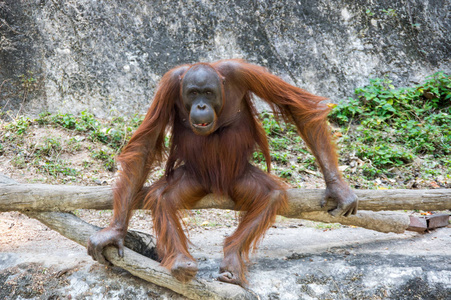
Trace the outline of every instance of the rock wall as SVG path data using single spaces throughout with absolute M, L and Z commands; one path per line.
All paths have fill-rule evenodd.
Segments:
M 176 65 L 201 61 L 213 61 L 225 58 L 241 58 L 266 67 L 289 82 L 336 101 L 352 95 L 354 89 L 367 83 L 369 77 L 389 76 L 396 84 L 409 85 L 438 70 L 451 71 L 451 4 L 449 0 L 296 0 L 249 1 L 231 0 L 146 1 L 140 0 L 103 1 L 97 0 L 0 0 L 0 111 L 28 112 L 55 111 L 77 113 L 85 109 L 101 116 L 128 114 L 146 111 L 158 81 L 165 72 Z

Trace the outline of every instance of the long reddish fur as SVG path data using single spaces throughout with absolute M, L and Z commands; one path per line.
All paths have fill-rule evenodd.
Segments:
M 162 259 L 162 265 L 170 268 L 179 253 L 192 258 L 188 251 L 188 241 L 185 235 L 180 221 L 179 210 L 189 208 L 209 192 L 230 196 L 236 202 L 236 208 L 245 212 L 241 217 L 239 226 L 233 235 L 226 239 L 224 249 L 225 256 L 233 253 L 238 254 L 241 269 L 240 278 L 245 283 L 245 262 L 248 258 L 249 252 L 258 242 L 275 220 L 276 214 L 287 206 L 284 184 L 274 177 L 259 170 L 249 164 L 252 153 L 258 148 L 265 156 L 269 172 L 270 168 L 269 148 L 265 132 L 257 119 L 257 114 L 252 101 L 252 93 L 256 95 L 268 103 L 276 114 L 288 121 L 294 122 L 309 147 L 314 150 L 320 147 L 332 147 L 329 130 L 325 120 L 330 108 L 320 103 L 324 98 L 316 96 L 285 82 L 262 67 L 246 63 L 240 60 L 227 60 L 209 64 L 225 79 L 223 112 L 219 117 L 219 122 L 223 121 L 228 125 L 207 136 L 198 136 L 182 125 L 180 118 L 182 108 L 180 94 L 180 82 L 187 70 L 195 65 L 177 67 L 166 73 L 160 82 L 158 90 L 144 120 L 118 158 L 122 170 L 114 192 L 114 220 L 128 224 L 132 211 L 136 206 L 137 195 L 143 186 L 152 167 L 163 160 L 166 152 L 169 152 L 165 176 L 153 184 L 146 198 L 147 207 L 153 211 L 154 228 L 157 234 L 157 248 Z M 231 122 L 226 122 L 227 109 L 238 101 L 242 102 L 243 111 Z M 164 139 L 167 128 L 171 128 L 171 149 L 165 149 Z M 337 166 L 337 157 L 331 153 L 327 159 Z

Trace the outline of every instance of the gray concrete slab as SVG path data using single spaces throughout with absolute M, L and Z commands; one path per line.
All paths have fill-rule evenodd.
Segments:
M 272 228 L 268 231 L 257 252 L 253 254 L 249 268 L 249 287 L 263 299 L 451 299 L 451 228 L 443 228 L 424 234 L 410 233 L 400 234 L 385 234 L 359 228 L 324 229 L 301 226 L 296 228 L 282 227 Z M 177 294 L 134 277 L 118 268 L 106 268 L 92 261 L 84 248 L 49 230 L 24 238 L 25 243 L 0 248 L 0 299 L 46 299 L 53 297 L 69 299 L 184 299 Z M 222 255 L 222 240 L 232 232 L 233 228 L 210 229 L 191 233 L 191 251 L 199 262 L 199 277 L 210 280 L 215 278 Z M 34 220 L 23 220 L 22 226 L 41 226 Z

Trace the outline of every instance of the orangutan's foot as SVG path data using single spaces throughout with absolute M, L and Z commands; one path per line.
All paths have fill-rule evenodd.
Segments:
M 172 275 L 178 280 L 184 283 L 189 282 L 196 275 L 198 270 L 197 263 L 196 261 L 182 254 L 179 254 L 175 260 L 170 270 Z
M 245 276 L 245 268 L 244 264 L 240 258 L 238 254 L 230 254 L 225 256 L 221 264 L 218 279 L 220 281 L 233 284 L 236 284 L 244 287 L 247 283 Z

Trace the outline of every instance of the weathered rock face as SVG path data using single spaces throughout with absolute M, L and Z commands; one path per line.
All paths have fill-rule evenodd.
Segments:
M 366 84 L 369 77 L 389 76 L 398 84 L 408 85 L 438 70 L 451 71 L 451 5 L 449 1 L 433 0 L 363 0 L 233 1 L 209 0 L 185 1 L 112 1 L 78 0 L 55 1 L 45 0 L 0 0 L 0 109 L 4 111 L 21 109 L 36 113 L 42 111 L 78 112 L 87 110 L 101 116 L 128 114 L 146 111 L 160 77 L 169 69 L 179 64 L 230 58 L 241 58 L 266 67 L 289 82 L 336 101 L 353 94 L 354 87 Z

